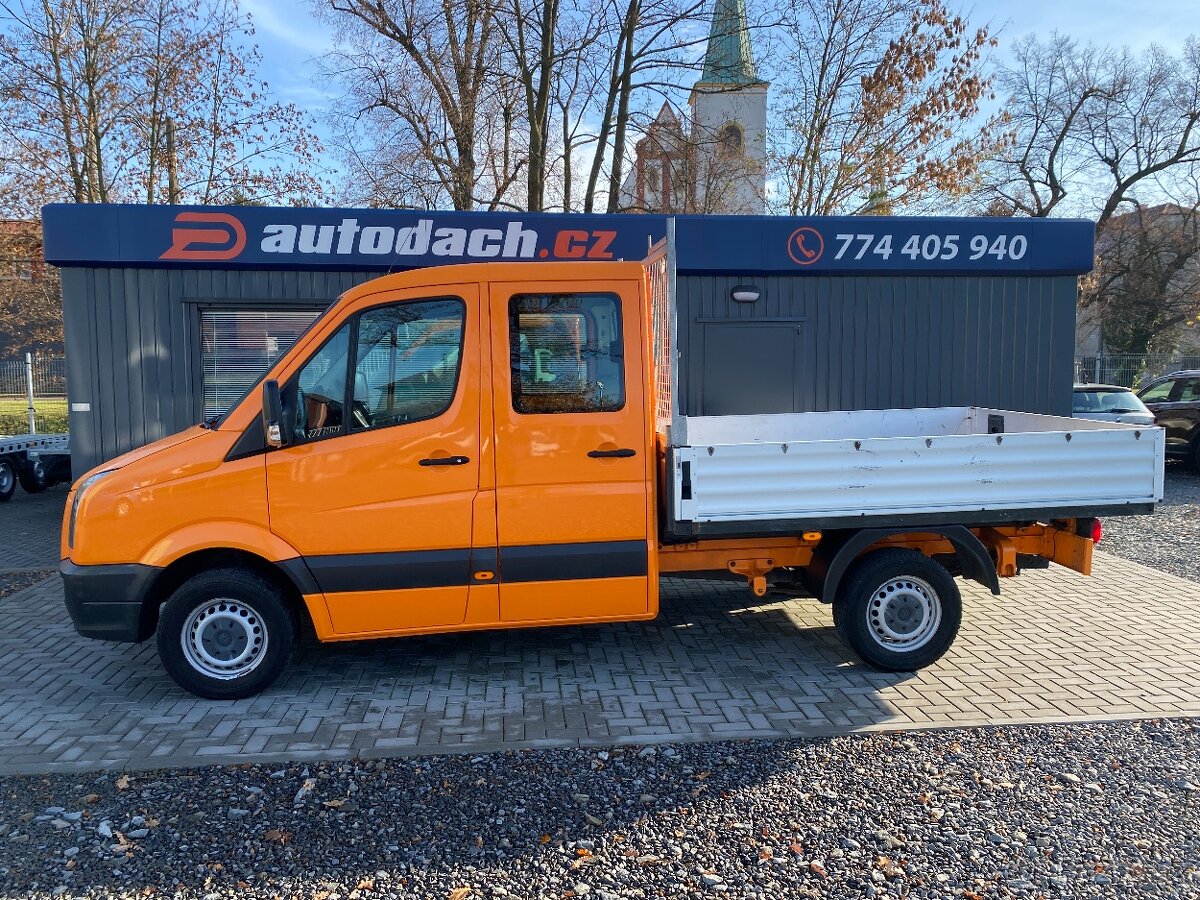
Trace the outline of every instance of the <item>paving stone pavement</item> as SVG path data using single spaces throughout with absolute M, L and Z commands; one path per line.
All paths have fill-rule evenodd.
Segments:
M 1006 581 L 1000 599 L 967 584 L 964 625 L 954 649 L 938 664 L 917 674 L 880 674 L 863 668 L 835 638 L 828 608 L 809 599 L 757 601 L 741 586 L 726 582 L 664 581 L 663 614 L 654 622 L 436 636 L 304 648 L 279 683 L 263 696 L 236 702 L 201 701 L 177 689 L 159 665 L 152 641 L 140 646 L 89 641 L 72 632 L 56 577 L 0 600 L 0 773 L 100 768 L 151 768 L 225 762 L 492 750 L 500 747 L 599 744 L 827 734 L 862 730 L 1200 714 L 1200 585 L 1100 553 L 1091 579 L 1057 568 Z
M 0 504 L 0 571 L 19 569 L 50 568 L 57 569 L 60 557 L 59 538 L 63 509 L 69 486 L 64 484 L 53 487 L 40 494 L 31 495 L 18 488 L 8 502 Z

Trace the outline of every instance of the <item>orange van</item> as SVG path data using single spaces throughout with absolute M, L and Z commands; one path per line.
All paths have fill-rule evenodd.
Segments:
M 962 612 L 956 573 L 999 591 L 999 578 L 1052 560 L 1088 572 L 1098 509 L 1130 506 L 1129 498 L 1014 507 L 990 500 L 903 514 L 873 507 L 804 513 L 804 415 L 756 417 L 722 426 L 743 437 L 682 445 L 671 437 L 681 418 L 670 410 L 670 301 L 660 259 L 649 264 L 602 262 L 472 264 L 388 275 L 346 292 L 227 414 L 102 464 L 79 479 L 69 495 L 61 540 L 67 606 L 80 635 L 135 642 L 155 636 L 163 664 L 179 685 L 204 698 L 241 698 L 267 688 L 283 670 L 301 630 L 328 642 L 465 630 L 649 619 L 658 613 L 658 578 L 663 573 L 745 578 L 754 593 L 805 588 L 833 606 L 838 631 L 871 666 L 915 669 L 939 659 L 955 638 Z M 1011 423 L 1058 441 L 1063 420 L 1011 413 L 1005 449 L 983 426 L 959 435 L 999 452 L 1022 453 Z M 813 434 L 822 454 L 907 436 Z M 917 453 L 962 452 L 962 445 L 920 436 Z M 1097 435 L 1126 427 L 1093 422 Z M 740 506 L 763 494 L 765 507 Z

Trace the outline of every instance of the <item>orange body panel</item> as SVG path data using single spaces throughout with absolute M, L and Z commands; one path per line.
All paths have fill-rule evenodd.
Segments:
M 297 554 L 270 530 L 262 457 L 222 462 L 237 435 L 195 428 L 130 454 L 133 459 L 119 458 L 102 467 L 115 469 L 101 483 L 104 489 L 88 491 L 79 506 L 76 547 L 68 548 L 69 526 L 63 529 L 62 555 L 79 565 L 129 563 L 165 566 L 191 552 L 219 547 L 247 550 L 274 562 Z M 75 499 L 73 491 L 66 504 L 68 516 Z

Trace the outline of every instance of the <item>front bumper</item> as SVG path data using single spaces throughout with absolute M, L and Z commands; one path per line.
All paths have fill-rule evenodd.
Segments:
M 59 565 L 65 591 L 65 604 L 77 632 L 83 636 L 102 640 L 136 642 L 148 638 L 150 617 L 142 615 L 150 587 L 160 568 L 137 564 L 95 565 L 77 565 L 65 558 Z

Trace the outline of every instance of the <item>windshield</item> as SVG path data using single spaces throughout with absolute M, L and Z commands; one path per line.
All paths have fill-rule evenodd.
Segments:
M 1149 411 L 1136 395 L 1127 390 L 1111 389 L 1092 389 L 1074 391 L 1073 409 L 1074 413 L 1148 413 Z

